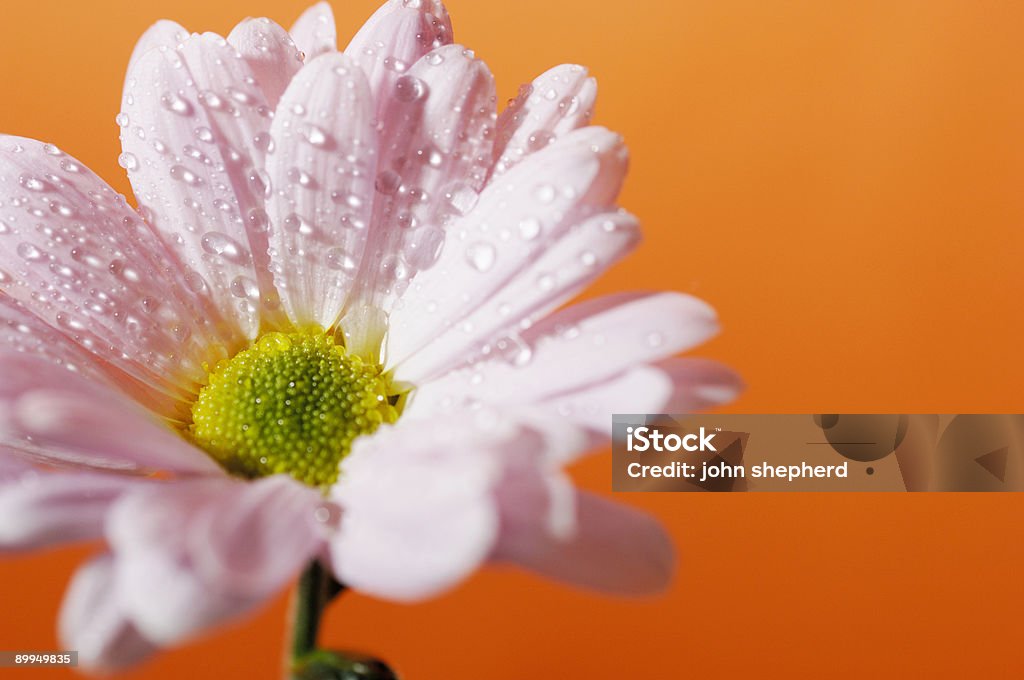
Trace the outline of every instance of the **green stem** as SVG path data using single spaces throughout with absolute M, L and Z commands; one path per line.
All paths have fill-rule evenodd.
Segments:
M 344 590 L 344 586 L 335 581 L 329 572 L 317 561 L 312 561 L 301 575 L 293 598 L 291 630 L 291 648 L 286 677 L 292 677 L 293 668 L 300 659 L 317 649 L 318 634 L 323 613 L 329 603 Z

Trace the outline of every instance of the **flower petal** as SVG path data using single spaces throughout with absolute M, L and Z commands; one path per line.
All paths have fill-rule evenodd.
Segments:
M 304 53 L 306 63 L 325 53 L 337 51 L 336 30 L 334 15 L 328 2 L 319 2 L 306 9 L 291 28 L 290 33 L 297 47 Z
M 386 105 L 386 96 L 392 91 L 397 80 L 407 68 L 433 49 L 452 42 L 451 24 L 443 4 L 438 0 L 407 2 L 403 0 L 389 0 L 370 17 L 343 51 L 366 72 L 371 92 L 378 103 L 376 113 L 380 114 Z
M 498 291 L 561 234 L 586 217 L 606 210 L 616 198 L 625 169 L 626 152 L 618 136 L 600 128 L 587 128 L 568 135 L 530 157 L 485 187 L 475 208 L 449 227 L 447 240 L 436 265 L 416 277 L 392 313 L 388 343 L 388 366 L 399 364 L 445 330 L 455 326 Z
M 174 49 L 190 37 L 189 31 L 179 24 L 173 21 L 163 19 L 158 21 L 148 28 L 138 40 L 129 59 L 128 71 L 132 71 L 132 66 L 145 54 L 151 50 L 161 48 Z
M 671 379 L 674 388 L 671 396 L 661 408 L 660 412 L 668 414 L 683 414 L 706 410 L 734 401 L 744 389 L 744 383 L 737 373 L 729 368 L 711 360 L 694 358 L 675 358 L 659 362 L 656 366 Z
M 495 453 L 504 445 L 512 445 L 508 434 L 490 433 L 463 419 L 463 423 L 451 422 L 433 427 L 423 423 L 408 426 L 382 427 L 374 436 L 357 440 L 350 455 L 343 461 L 341 475 L 330 496 L 342 509 L 340 531 L 330 544 L 333 567 L 339 580 L 363 592 L 395 600 L 419 600 L 451 587 L 481 564 L 490 551 L 497 532 L 497 513 L 491 490 L 501 470 L 501 457 Z
M 285 308 L 296 325 L 318 324 L 329 329 L 340 315 L 365 247 L 373 195 L 377 158 L 372 106 L 363 74 L 343 53 L 330 53 L 317 58 L 300 71 L 283 96 L 274 119 L 271 133 L 279 146 L 266 165 L 274 188 L 267 205 L 271 216 L 272 270 Z
M 95 539 L 102 536 L 104 518 L 109 507 L 120 495 L 149 481 L 143 478 L 121 475 L 88 473 L 55 473 L 28 471 L 18 477 L 0 482 L 0 552 L 11 550 L 34 550 L 62 543 Z
M 382 145 L 371 229 L 359 276 L 360 303 L 387 312 L 417 272 L 434 264 L 445 240 L 444 227 L 454 217 L 471 208 L 483 184 L 490 164 L 495 108 L 495 85 L 488 68 L 459 45 L 441 46 L 413 65 L 386 97 L 381 136 Z M 350 346 L 367 344 L 363 338 L 351 338 Z
M 167 249 L 117 193 L 77 161 L 51 145 L 22 138 L 0 137 L 0 285 L 6 294 L 104 362 L 158 391 L 177 396 L 188 396 L 205 374 L 201 364 L 209 358 L 208 347 L 222 341 L 219 329 L 208 320 L 212 310 L 186 288 L 184 275 Z
M 162 645 L 176 643 L 251 609 L 283 587 L 316 552 L 320 539 L 313 512 L 320 501 L 317 492 L 287 478 L 271 477 L 248 483 L 235 480 L 203 480 L 171 483 L 125 496 L 113 508 L 108 518 L 107 536 L 116 557 L 119 595 L 131 620 L 146 637 Z
M 502 174 L 528 155 L 546 146 L 559 137 L 588 124 L 592 115 L 597 91 L 596 81 L 588 76 L 584 67 L 572 63 L 553 67 L 541 75 L 530 84 L 522 86 L 519 94 L 502 113 L 498 120 L 496 130 L 494 174 Z
M 574 305 L 546 318 L 521 334 L 514 351 L 508 351 L 504 357 L 479 362 L 448 374 L 419 388 L 416 399 L 457 409 L 468 404 L 467 400 L 500 406 L 532 404 L 538 400 L 597 384 L 630 368 L 662 359 L 695 346 L 714 335 L 718 327 L 714 312 L 707 304 L 693 297 L 676 293 L 659 293 L 643 295 L 613 295 Z
M 22 353 L 0 352 L 0 373 L 5 377 L 0 389 L 0 445 L 21 451 L 33 458 L 53 464 L 65 463 L 96 467 L 149 471 L 162 470 L 191 474 L 222 474 L 220 469 L 210 458 L 154 419 L 137 405 L 101 383 L 97 383 L 37 357 Z
M 578 492 L 575 503 L 577 509 L 576 528 L 567 536 L 559 536 L 544 530 L 537 520 L 521 512 L 514 495 L 502 507 L 502 533 L 493 557 L 499 560 L 510 561 L 548 577 L 585 587 L 622 595 L 644 595 L 660 592 L 668 586 L 674 569 L 674 553 L 671 541 L 659 523 L 647 514 L 584 492 Z
M 116 577 L 113 560 L 110 555 L 103 555 L 79 568 L 69 586 L 62 606 L 58 625 L 60 638 L 64 647 L 78 651 L 80 665 L 95 671 L 115 671 L 137 663 L 156 651 L 155 647 L 140 635 L 132 623 L 126 619 L 116 595 Z
M 281 26 L 266 18 L 248 18 L 238 24 L 229 35 L 227 40 L 242 56 L 248 64 L 268 106 L 272 109 L 276 108 L 281 96 L 294 76 L 302 66 L 303 60 L 302 55 L 292 38 Z
M 548 247 L 533 258 L 489 299 L 474 310 L 457 325 L 444 331 L 398 367 L 399 378 L 419 385 L 471 358 L 497 354 L 515 361 L 521 359 L 524 349 L 517 330 L 538 320 L 570 299 L 636 246 L 641 239 L 636 218 L 624 212 L 596 214 L 558 236 Z M 527 228 L 533 229 L 535 222 L 527 222 Z
M 263 169 L 272 112 L 258 87 L 248 63 L 221 37 L 209 34 L 192 36 L 177 50 L 153 50 L 142 56 L 129 73 L 122 107 L 129 125 L 143 128 L 142 138 L 126 126 L 121 133 L 122 160 L 142 210 L 187 267 L 190 287 L 213 300 L 232 330 L 246 338 L 256 337 L 263 316 L 273 321 L 278 304 L 267 267 L 267 219 L 263 203 L 267 185 Z

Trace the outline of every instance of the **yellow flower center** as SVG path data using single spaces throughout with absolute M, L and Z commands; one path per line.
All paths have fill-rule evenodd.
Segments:
M 298 333 L 267 333 L 249 348 L 215 366 L 192 408 L 190 434 L 194 441 L 230 473 L 249 478 L 285 473 L 310 486 L 327 487 L 336 480 L 341 462 L 358 436 L 373 433 L 381 423 L 396 422 L 398 397 L 381 367 L 349 354 L 326 333 L 319 331 Z

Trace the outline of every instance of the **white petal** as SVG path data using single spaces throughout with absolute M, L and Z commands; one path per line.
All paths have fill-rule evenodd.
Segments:
M 329 329 L 337 320 L 351 288 L 366 243 L 376 169 L 376 142 L 371 105 L 364 75 L 344 54 L 330 53 L 311 61 L 294 79 L 282 99 L 271 128 L 278 147 L 266 166 L 274 187 L 268 203 L 272 224 L 272 267 L 277 287 L 289 316 L 298 325 L 316 324 Z
M 155 647 L 141 636 L 137 630 L 125 616 L 116 595 L 116 577 L 112 557 L 103 554 L 77 570 L 65 596 L 59 619 L 59 634 L 63 647 L 77 651 L 81 666 L 94 671 L 114 671 L 137 663 L 156 651 Z
M 147 482 L 142 478 L 121 475 L 88 473 L 52 473 L 31 471 L 0 483 L 0 552 L 8 550 L 32 550 L 63 543 L 95 539 L 102 536 L 104 519 L 110 506 L 119 496 Z
M 382 144 L 371 228 L 359 278 L 361 304 L 387 312 L 417 272 L 433 265 L 444 243 L 444 225 L 473 205 L 490 165 L 495 100 L 494 81 L 486 66 L 461 47 L 452 45 L 437 49 L 411 67 L 390 92 L 386 93 L 380 138 Z M 352 336 L 351 345 L 363 345 L 363 339 Z M 344 321 L 346 337 L 352 334 Z
M 494 555 L 496 559 L 510 561 L 549 577 L 585 587 L 622 595 L 645 595 L 663 591 L 670 582 L 674 568 L 674 553 L 671 540 L 657 521 L 644 513 L 586 493 L 578 493 L 575 504 L 577 509 L 576 528 L 566 536 L 559 536 L 543 529 L 535 519 L 521 513 L 514 502 L 502 507 L 502 535 Z
M 302 55 L 289 34 L 281 26 L 266 18 L 248 18 L 237 25 L 228 36 L 227 40 L 242 56 L 248 64 L 265 99 L 267 105 L 272 109 L 276 108 L 281 96 L 294 76 L 302 66 Z
M 396 366 L 445 330 L 455 326 L 497 292 L 562 233 L 589 215 L 606 210 L 615 200 L 625 171 L 626 153 L 618 136 L 599 128 L 587 128 L 568 135 L 535 154 L 487 186 L 475 208 L 449 228 L 445 246 L 436 265 L 415 278 L 392 313 L 388 347 L 388 366 Z
M 291 28 L 290 33 L 297 47 L 304 53 L 306 63 L 325 53 L 336 51 L 337 47 L 335 18 L 328 2 L 319 2 L 306 9 Z
M 408 427 L 383 427 L 372 437 L 359 439 L 342 465 L 342 473 L 330 496 L 343 508 L 340 532 L 330 545 L 332 562 L 339 580 L 363 592 L 395 600 L 418 600 L 449 588 L 477 568 L 490 551 L 497 533 L 497 513 L 491 490 L 501 471 L 501 458 L 495 453 L 508 443 L 508 434 L 491 433 L 473 426 L 471 418 L 432 427 L 422 423 Z
M 39 318 L 105 362 L 155 390 L 182 397 L 190 394 L 205 374 L 201 364 L 210 358 L 208 347 L 224 342 L 224 334 L 208 320 L 212 310 L 187 288 L 185 275 L 166 248 L 118 194 L 77 161 L 51 145 L 20 138 L 0 136 L 0 288 Z
M 253 484 L 231 480 L 206 480 L 172 483 L 124 497 L 112 508 L 106 533 L 117 560 L 118 595 L 131 619 L 145 636 L 163 645 L 179 642 L 255 607 L 283 587 L 314 554 L 319 538 L 314 522 L 314 506 L 304 504 L 293 492 L 298 482 L 267 477 Z M 303 496 L 316 498 L 315 490 L 300 488 Z M 275 493 L 283 493 L 286 498 L 275 498 Z
M 0 444 L 21 451 L 44 462 L 77 464 L 95 467 L 111 467 L 131 470 L 221 474 L 220 469 L 211 459 L 125 397 L 118 394 L 105 385 L 71 373 L 64 368 L 27 354 L 0 352 L 0 373 L 5 377 L 0 389 Z
M 560 234 L 544 249 L 533 258 L 489 299 L 474 310 L 457 325 L 443 332 L 398 367 L 400 378 L 419 385 L 465 361 L 499 355 L 515 362 L 522 359 L 526 349 L 518 336 L 519 329 L 538 320 L 573 297 L 637 245 L 640 239 L 639 228 L 635 218 L 626 212 L 598 214 Z M 529 220 L 520 225 L 534 230 L 540 222 Z
M 123 108 L 130 125 L 122 129 L 122 161 L 141 207 L 189 270 L 189 286 L 214 300 L 224 321 L 245 338 L 254 338 L 264 316 L 273 321 L 277 304 L 267 266 L 267 217 L 263 207 L 266 179 L 263 169 L 272 112 L 247 63 L 223 38 L 208 34 L 191 36 L 178 50 L 154 50 L 141 57 L 128 76 Z M 144 138 L 132 131 L 136 125 L 144 130 Z
M 496 132 L 494 174 L 502 174 L 528 155 L 546 146 L 556 139 L 573 130 L 588 124 L 592 115 L 597 90 L 596 81 L 588 77 L 586 68 L 576 65 L 566 64 L 552 68 L 535 79 L 531 84 L 521 87 L 519 95 L 499 117 Z
M 377 114 L 382 114 L 386 98 L 403 72 L 432 49 L 452 43 L 451 24 L 443 4 L 437 0 L 406 2 L 402 0 L 389 0 L 371 16 L 344 50 L 366 73 L 372 94 L 378 102 Z
M 128 71 L 132 71 L 132 66 L 144 55 L 151 50 L 159 48 L 173 49 L 189 38 L 190 32 L 179 24 L 173 21 L 162 19 L 155 23 L 146 30 L 137 42 L 129 59 Z

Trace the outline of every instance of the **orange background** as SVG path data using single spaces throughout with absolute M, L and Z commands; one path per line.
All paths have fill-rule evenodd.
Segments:
M 1017 353 L 1023 328 L 1021 259 L 1024 254 L 1024 4 L 1011 1 L 903 1 L 632 0 L 626 3 L 451 0 L 456 37 L 491 64 L 503 100 L 547 66 L 570 60 L 589 65 L 600 82 L 597 122 L 624 133 L 634 161 L 622 202 L 646 223 L 646 244 L 591 292 L 639 287 L 683 289 L 709 300 L 722 314 L 724 334 L 700 351 L 736 367 L 750 385 L 733 412 L 1020 412 L 1024 366 Z M 1024 569 L 1023 495 L 631 495 L 620 499 L 659 514 L 675 538 L 683 561 L 673 589 L 663 598 L 626 602 L 580 592 L 507 569 L 488 569 L 448 596 L 411 608 L 351 595 L 329 610 L 326 643 L 378 652 L 412 679 L 644 678 L 794 675 L 953 677 L 1020 676 Z M 0 130 L 57 142 L 126 192 L 115 123 L 124 66 L 137 36 L 154 20 L 169 15 L 193 30 L 227 31 L 242 15 L 266 15 L 289 25 L 303 6 L 295 0 L 68 1 L 4 2 L 0 36 Z M 152 661 L 129 677 L 275 677 L 286 609 L 283 595 L 251 620 Z M 64 584 L 88 547 L 0 562 L 0 648 L 53 648 L 55 617 Z M 349 36 L 374 7 L 372 0 L 339 0 L 335 7 L 341 33 Z M 577 467 L 579 483 L 594 489 L 610 488 L 609 459 L 605 454 Z M 17 677 L 65 677 L 67 672 L 25 671 Z

